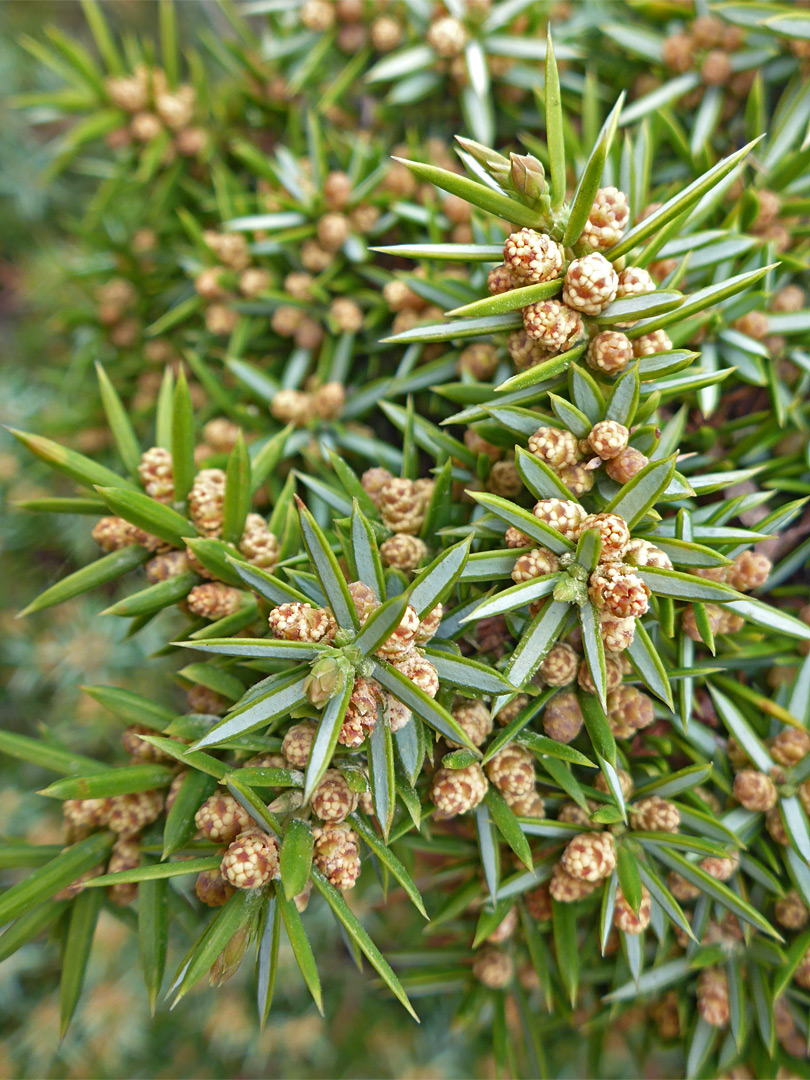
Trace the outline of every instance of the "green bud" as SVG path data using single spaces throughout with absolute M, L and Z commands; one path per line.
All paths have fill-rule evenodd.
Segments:
M 209 985 L 218 986 L 233 976 L 240 966 L 251 937 L 251 928 L 249 920 L 235 932 L 213 964 L 209 972 Z
M 556 601 L 566 603 L 573 603 L 581 606 L 588 600 L 588 592 L 587 585 L 583 582 L 577 581 L 571 576 L 566 575 L 560 579 L 553 592 L 553 597 Z
M 538 202 L 547 192 L 544 169 L 541 162 L 532 155 L 518 155 L 510 153 L 511 181 L 516 191 L 532 202 Z
M 497 178 L 495 168 L 499 171 L 501 175 L 508 175 L 509 165 L 508 159 L 496 151 L 481 144 L 472 139 L 456 136 L 456 140 L 464 151 L 468 154 L 489 173 Z
M 318 708 L 323 707 L 329 699 L 342 690 L 345 684 L 347 662 L 341 658 L 336 656 L 326 656 L 314 662 L 310 674 L 306 679 L 304 685 L 304 691 L 312 705 Z
M 289 813 L 299 809 L 303 804 L 303 796 L 301 791 L 294 789 L 288 789 L 268 805 L 268 808 L 271 812 L 279 814 Z

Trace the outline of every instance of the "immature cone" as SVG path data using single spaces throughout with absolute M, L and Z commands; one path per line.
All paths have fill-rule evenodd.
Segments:
M 464 442 L 468 449 L 476 455 L 487 455 L 492 462 L 498 461 L 503 455 L 503 450 L 483 438 L 475 428 L 468 427 L 464 434 Z
M 618 243 L 629 220 L 629 205 L 626 195 L 613 186 L 598 189 L 593 205 L 581 236 L 581 241 L 596 250 L 605 251 Z
M 562 299 L 567 306 L 590 316 L 596 316 L 608 306 L 615 297 L 618 285 L 618 277 L 611 263 L 596 251 L 570 263 L 565 275 Z
M 141 539 L 145 534 L 135 526 L 116 516 L 105 516 L 98 520 L 94 526 L 91 534 L 94 541 L 106 552 L 112 552 L 141 542 Z
M 187 600 L 189 610 L 192 614 L 212 620 L 217 620 L 236 613 L 240 609 L 243 595 L 240 590 L 220 582 L 209 582 L 192 587 L 188 595 Z
M 464 348 L 459 355 L 457 366 L 459 373 L 467 372 L 480 381 L 487 381 L 494 376 L 498 363 L 498 352 L 494 345 L 484 342 L 478 342 Z
M 538 792 L 534 790 L 526 794 L 514 795 L 504 792 L 504 798 L 515 816 L 529 818 L 541 819 L 546 817 L 545 804 Z
M 698 974 L 697 985 L 697 1007 L 700 1017 L 707 1023 L 716 1027 L 723 1027 L 728 1024 L 730 1016 L 730 1006 L 726 972 L 719 968 L 705 968 Z
M 523 694 L 518 694 L 513 699 L 503 706 L 496 714 L 496 720 L 500 726 L 505 726 L 512 721 L 529 702 L 528 696 Z
M 654 706 L 651 698 L 635 687 L 622 685 L 608 695 L 607 702 L 608 716 L 619 722 L 627 724 L 635 730 L 642 730 L 654 722 Z
M 506 915 L 493 932 L 487 936 L 487 942 L 494 945 L 503 943 L 511 938 L 517 928 L 519 917 L 517 907 L 513 907 L 508 910 Z
M 573 495 L 579 497 L 592 489 L 594 482 L 594 471 L 579 463 L 565 466 L 557 470 L 557 476 Z
M 343 209 L 350 201 L 353 185 L 350 177 L 344 172 L 336 170 L 329 173 L 323 181 L 323 194 L 329 208 L 335 210 Z
M 434 637 L 438 630 L 442 620 L 444 608 L 440 602 L 432 608 L 429 612 L 422 617 L 415 639 L 417 645 L 424 645 Z
M 119 838 L 114 844 L 106 872 L 110 874 L 135 869 L 140 865 L 140 842 L 136 839 Z M 130 883 L 114 884 L 109 887 L 108 893 L 112 902 L 118 906 L 126 906 L 136 898 L 138 889 L 137 883 Z
M 642 885 L 642 895 L 638 913 L 634 912 L 631 906 L 622 893 L 621 889 L 617 889 L 613 917 L 613 925 L 619 930 L 627 934 L 634 935 L 642 933 L 650 923 L 651 913 L 651 900 L 650 895 L 646 887 Z
M 227 792 L 210 796 L 195 813 L 195 825 L 207 840 L 216 843 L 230 844 L 243 831 L 250 826 L 251 820 L 248 814 L 237 800 Z
M 535 783 L 534 756 L 528 751 L 512 742 L 491 758 L 486 767 L 486 772 L 489 779 L 501 792 L 513 795 L 525 795 L 534 789 Z
M 361 478 L 361 485 L 376 506 L 380 508 L 382 504 L 382 499 L 383 493 L 387 486 L 393 481 L 394 477 L 387 469 L 380 467 L 374 467 L 365 471 Z
M 341 822 L 358 807 L 359 794 L 352 790 L 345 778 L 337 769 L 328 769 L 314 791 L 310 799 L 310 805 L 314 814 L 321 820 L 337 823 Z
M 634 357 L 639 358 L 653 355 L 664 352 L 669 352 L 672 348 L 672 341 L 664 330 L 657 330 L 634 339 L 632 343 Z
M 632 538 L 627 545 L 623 558 L 624 562 L 636 566 L 647 566 L 664 569 L 672 569 L 672 563 L 668 555 L 663 551 L 648 541 L 641 539 Z
M 623 797 L 627 800 L 631 797 L 634 789 L 634 785 L 631 775 L 624 769 L 618 767 L 615 771 Z M 595 788 L 607 794 L 610 790 L 604 774 L 600 772 L 597 776 L 594 782 Z
M 107 822 L 112 804 L 110 799 L 93 798 L 95 799 L 77 799 L 65 800 L 61 806 L 68 832 L 72 834 L 86 836 L 93 828 L 98 828 Z
M 239 277 L 238 287 L 241 294 L 248 298 L 256 298 L 269 289 L 271 282 L 271 277 L 268 271 L 264 269 L 256 267 L 250 267 L 242 272 Z
M 402 38 L 402 27 L 397 20 L 385 15 L 381 15 L 372 22 L 370 29 L 370 36 L 373 47 L 379 52 L 385 53 L 390 52 L 397 48 Z
M 234 896 L 235 889 L 222 875 L 221 870 L 218 868 L 214 870 L 203 871 L 199 874 L 195 884 L 195 891 L 201 902 L 210 907 L 222 907 L 233 894 Z
M 109 78 L 105 80 L 105 88 L 109 97 L 113 104 L 127 112 L 132 113 L 142 112 L 147 106 L 149 99 L 149 90 L 147 81 L 141 79 L 136 75 L 131 77 Z
M 636 831 L 646 831 L 677 832 L 680 822 L 680 812 L 675 804 L 658 796 L 653 795 L 639 801 L 630 807 L 629 813 L 631 828 Z
M 598 826 L 595 826 L 590 819 L 590 813 L 596 808 L 597 804 L 591 800 L 587 800 L 587 808 L 584 808 L 573 802 L 564 802 L 560 807 L 558 811 L 558 820 L 561 822 L 578 826 L 581 830 L 591 829 L 598 830 Z
M 138 474 L 146 494 L 160 502 L 165 503 L 171 502 L 174 496 L 173 472 L 172 457 L 170 452 L 160 447 L 154 447 L 142 453 L 138 468 Z
M 574 837 L 567 845 L 560 860 L 563 869 L 571 876 L 581 881 L 595 883 L 608 877 L 616 867 L 616 852 L 612 833 L 596 833 L 588 832 Z
M 752 551 L 745 551 L 735 557 L 728 569 L 727 580 L 732 587 L 740 591 L 747 591 L 762 587 L 766 582 L 772 568 L 772 563 L 765 555 Z
M 429 798 L 441 816 L 450 817 L 467 812 L 479 805 L 484 798 L 488 789 L 487 778 L 479 765 L 473 764 L 461 769 L 439 768 L 434 775 L 429 790 Z
M 348 220 L 343 214 L 335 212 L 328 212 L 317 222 L 317 236 L 320 243 L 327 251 L 337 252 L 347 240 L 350 232 L 350 224 Z
M 727 857 L 710 856 L 702 860 L 699 864 L 702 869 L 717 880 L 722 881 L 727 881 L 736 871 L 739 865 L 739 854 L 735 853 L 733 856 Z
M 164 797 L 161 791 L 154 790 L 111 797 L 109 813 L 106 823 L 110 829 L 123 837 L 135 835 L 158 818 L 164 806 Z
M 222 526 L 226 476 L 222 469 L 202 469 L 196 476 L 188 497 L 189 514 L 198 532 L 204 536 L 217 537 L 221 532 Z
M 421 530 L 432 488 L 410 480 L 393 478 L 380 492 L 380 508 L 384 523 L 393 532 L 415 535 Z
M 589 343 L 585 356 L 586 363 L 594 370 L 610 375 L 617 374 L 625 369 L 634 357 L 632 344 L 625 334 L 615 330 L 607 330 L 596 335 Z
M 173 760 L 149 742 L 144 741 L 143 736 L 156 734 L 155 729 L 141 724 L 127 726 L 121 736 L 121 741 L 124 752 L 134 759 L 146 762 L 151 762 Z
M 340 744 L 351 749 L 358 748 L 376 725 L 378 705 L 382 699 L 379 685 L 371 679 L 355 678 L 350 700 L 338 738 Z
M 806 989 L 810 989 L 810 949 L 808 949 L 800 961 L 794 973 L 793 978 L 798 985 Z
M 524 901 L 529 915 L 538 922 L 543 922 L 552 918 L 551 896 L 548 884 L 542 884 L 524 894 Z
M 244 530 L 239 543 L 239 550 L 254 565 L 272 572 L 275 568 L 278 562 L 280 550 L 277 538 L 269 529 L 264 519 L 261 515 L 254 513 L 249 513 L 246 518 Z
M 313 828 L 314 847 L 313 854 L 313 863 L 334 887 L 344 891 L 353 888 L 360 873 L 361 867 L 356 834 L 346 826 L 326 825 Z
M 576 679 L 580 658 L 571 646 L 564 643 L 556 643 L 551 648 L 540 665 L 539 672 L 547 686 L 558 687 L 567 686 Z
M 536 548 L 519 556 L 516 561 L 511 573 L 511 577 L 516 584 L 532 580 L 536 578 L 556 572 L 559 568 L 559 560 L 552 552 L 544 548 Z
M 606 474 L 613 480 L 622 485 L 626 484 L 645 468 L 650 461 L 644 454 L 632 447 L 627 447 L 615 457 L 606 463 Z
M 593 892 L 596 887 L 596 883 L 573 876 L 566 871 L 561 862 L 554 866 L 549 883 L 549 891 L 551 899 L 558 902 L 567 903 L 573 903 L 585 898 Z
M 106 869 L 103 863 L 84 872 L 74 880 L 54 894 L 53 899 L 58 901 L 71 900 L 83 891 L 87 882 L 104 874 Z
M 606 461 L 615 458 L 626 449 L 630 432 L 625 426 L 614 421 L 605 420 L 599 422 L 593 427 L 588 436 L 588 443 L 592 450 L 601 458 Z
M 679 902 L 683 903 L 697 898 L 700 894 L 701 890 L 681 875 L 672 870 L 667 876 L 667 885 L 671 893 Z
M 539 500 L 534 506 L 532 512 L 534 516 L 559 532 L 568 539 L 575 540 L 579 537 L 583 522 L 586 518 L 585 510 L 575 501 L 555 498 Z
M 528 450 L 554 469 L 575 463 L 578 456 L 578 444 L 576 438 L 571 432 L 550 427 L 541 427 L 528 439 Z
M 519 495 L 523 489 L 523 481 L 512 461 L 495 461 L 486 480 L 486 486 L 489 491 L 502 497 L 513 498 Z
M 224 856 L 220 867 L 223 878 L 236 889 L 250 889 L 259 888 L 273 877 L 277 876 L 279 869 L 278 845 L 275 839 L 256 828 L 251 828 L 242 832 L 229 846 Z
M 383 700 L 384 712 L 391 732 L 395 733 L 405 727 L 410 721 L 412 717 L 411 710 L 405 705 L 385 690 L 383 693 Z
M 363 325 L 364 315 L 361 307 L 348 297 L 337 297 L 330 306 L 330 316 L 341 333 L 357 333 Z
M 132 119 L 129 130 L 133 139 L 138 142 L 147 143 L 158 137 L 163 130 L 160 119 L 155 115 L 147 111 L 143 111 L 136 114 Z
M 528 336 L 548 350 L 557 353 L 562 352 L 570 348 L 585 335 L 581 314 L 557 300 L 545 300 L 526 306 L 522 311 L 524 328 Z
M 555 696 L 545 707 L 542 718 L 543 730 L 548 737 L 562 743 L 570 743 L 578 736 L 583 724 L 583 718 L 576 693 L 566 692 Z
M 239 321 L 240 316 L 238 311 L 229 307 L 225 304 L 210 304 L 205 311 L 205 321 L 206 327 L 213 335 L 226 335 L 232 333 Z
M 427 30 L 427 42 L 442 59 L 451 59 L 460 55 L 463 51 L 467 41 L 467 32 L 463 24 L 457 18 L 446 16 L 433 21 Z
M 589 581 L 589 596 L 598 609 L 603 609 L 616 618 L 623 619 L 640 617 L 647 612 L 649 604 L 650 589 L 632 568 L 622 565 L 607 563 L 599 566 L 591 575 Z
M 648 271 L 639 267 L 629 267 L 619 272 L 616 298 L 620 299 L 640 295 L 655 291 L 656 285 Z
M 606 611 L 600 611 L 599 616 L 599 627 L 606 650 L 615 653 L 623 652 L 631 646 L 634 640 L 636 625 L 636 621 L 634 617 L 624 618 L 617 618 Z
M 264 752 L 256 754 L 245 760 L 242 767 L 249 768 L 287 768 L 287 762 L 283 755 L 279 753 Z
M 418 650 L 414 648 L 403 656 L 394 660 L 394 666 L 411 681 L 430 697 L 435 698 L 439 688 L 439 678 L 436 669 Z
M 770 741 L 769 749 L 771 757 L 776 763 L 786 767 L 791 767 L 797 764 L 810 752 L 810 735 L 802 729 L 786 728 Z
M 507 350 L 517 370 L 522 371 L 537 365 L 548 359 L 551 354 L 543 346 L 528 335 L 525 328 L 511 332 L 507 339 Z
M 417 537 L 406 534 L 396 534 L 380 544 L 380 554 L 385 565 L 404 571 L 411 571 L 416 569 L 427 554 L 427 545 Z
M 629 529 L 624 519 L 613 513 L 599 513 L 586 516 L 581 522 L 579 533 L 591 529 L 596 529 L 599 533 L 601 541 L 601 562 L 615 561 L 621 559 L 627 549 L 630 539 Z M 616 617 L 627 617 L 616 614 Z
M 488 948 L 478 953 L 473 963 L 473 972 L 480 983 L 489 989 L 498 990 L 502 989 L 510 983 L 514 974 L 514 962 L 508 953 L 496 948 Z
M 287 761 L 292 767 L 302 769 L 306 767 L 317 732 L 317 724 L 311 721 L 304 721 L 290 727 L 282 740 L 281 751 Z
M 738 773 L 735 778 L 733 787 L 734 795 L 745 809 L 757 812 L 766 812 L 770 810 L 776 805 L 778 798 L 778 793 L 774 783 L 769 776 L 754 769 L 747 769 Z
M 513 278 L 511 273 L 509 267 L 504 264 L 500 264 L 489 271 L 487 278 L 487 286 L 488 290 L 491 295 L 498 295 L 509 291 L 515 288 L 517 283 Z
M 343 410 L 345 402 L 345 390 L 341 383 L 332 381 L 323 384 L 317 388 L 312 396 L 312 410 L 315 416 L 323 420 L 329 420 L 340 416 Z M 315 347 L 310 345 L 304 345 L 301 347 Z
M 504 245 L 504 264 L 514 281 L 523 286 L 537 284 L 555 279 L 561 275 L 565 259 L 563 247 L 548 236 L 529 228 L 523 228 L 508 237 Z
M 783 313 L 795 313 L 801 310 L 805 307 L 807 300 L 805 291 L 799 286 L 795 284 L 789 284 L 778 291 L 774 296 L 771 306 L 773 311 Z
M 335 626 L 334 619 L 330 611 L 320 608 L 313 608 L 309 603 L 289 602 L 278 606 L 270 611 L 268 618 L 269 628 L 274 637 L 289 641 L 318 642 L 333 635 Z
M 684 632 L 690 639 L 696 642 L 703 641 L 695 617 L 694 609 L 690 603 L 683 610 L 681 617 L 681 625 Z M 716 605 L 705 604 L 705 613 L 713 634 L 717 635 L 720 629 L 722 612 Z
M 311 395 L 302 391 L 290 388 L 278 391 L 272 399 L 270 410 L 275 419 L 284 424 L 291 423 L 298 427 L 304 426 L 313 416 L 313 403 Z
M 605 681 L 608 694 L 615 690 L 621 685 L 623 673 L 621 663 L 612 657 L 606 657 L 606 676 Z M 588 693 L 595 694 L 597 690 L 587 660 L 583 659 L 580 665 L 578 675 L 578 685 Z
M 776 900 L 774 907 L 775 916 L 778 922 L 787 929 L 794 930 L 802 929 L 810 917 L 810 913 L 796 889 L 791 889 L 783 897 Z
M 493 723 L 490 711 L 483 701 L 463 698 L 457 698 L 453 704 L 451 712 L 454 719 L 461 727 L 472 743 L 476 746 L 481 746 L 492 731 Z M 459 746 L 462 744 L 450 742 L 450 746 Z
M 414 608 L 409 604 L 399 624 L 389 636 L 377 649 L 377 655 L 391 661 L 402 659 L 409 653 L 413 646 L 416 634 L 420 626 L 420 620 Z
M 154 584 L 171 579 L 187 572 L 191 567 L 187 552 L 174 550 L 157 555 L 146 564 L 144 568 L 146 577 L 150 584 Z
M 348 583 L 348 590 L 361 626 L 365 623 L 368 618 L 381 605 L 371 587 L 359 581 Z

